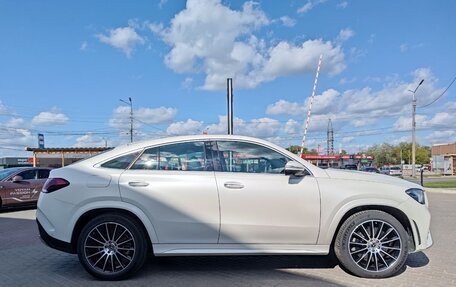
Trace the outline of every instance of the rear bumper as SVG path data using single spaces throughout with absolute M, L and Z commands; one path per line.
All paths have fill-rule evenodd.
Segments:
M 70 243 L 59 240 L 52 237 L 48 234 L 46 232 L 40 223 L 38 219 L 37 218 L 37 223 L 41 241 L 48 246 L 54 249 L 73 254 L 76 253 L 74 246 Z

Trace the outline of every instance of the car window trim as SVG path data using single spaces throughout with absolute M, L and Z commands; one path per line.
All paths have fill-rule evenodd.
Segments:
M 161 170 L 160 167 L 160 148 L 164 146 L 187 143 L 192 143 L 199 142 L 203 143 L 203 149 L 205 164 L 205 169 L 208 161 L 206 153 L 206 148 L 205 144 L 211 141 L 204 140 L 200 139 L 202 140 L 189 140 L 179 141 L 162 144 L 160 144 L 144 147 L 140 153 L 130 164 L 125 170 L 136 170 L 131 168 L 136 162 L 145 152 L 146 150 L 150 149 L 157 148 L 157 154 L 158 164 L 157 169 L 143 169 L 142 171 L 148 170 L 149 171 L 169 171 L 167 170 Z M 199 171 L 191 170 L 193 171 L 185 170 L 178 170 L 176 171 L 195 172 L 214 172 L 214 170 L 212 170 L 208 171 L 208 170 Z M 128 153 L 127 153 L 123 155 L 130 154 Z M 212 163 L 214 162 L 211 159 Z
M 260 143 L 252 141 L 247 140 L 229 139 L 214 139 L 214 140 L 217 144 L 217 152 L 220 153 L 218 149 L 218 142 L 223 142 L 221 141 L 228 142 L 226 141 L 233 142 L 237 142 L 248 143 L 261 146 L 268 149 L 272 150 L 280 154 L 286 158 L 290 161 L 293 161 L 298 163 L 304 167 L 308 174 L 309 175 L 313 177 L 313 175 L 311 171 L 303 164 L 297 161 L 280 151 L 270 146 Z M 251 174 L 257 174 L 278 175 L 284 175 L 281 173 L 276 174 L 272 173 L 248 173 Z M 244 173 L 245 175 L 245 172 L 238 172 L 234 171 L 233 173 Z M 220 171 L 218 172 L 222 172 L 224 171 Z

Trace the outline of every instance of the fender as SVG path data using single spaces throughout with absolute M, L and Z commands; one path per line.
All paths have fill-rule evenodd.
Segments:
M 132 204 L 121 201 L 112 201 L 102 201 L 88 202 L 81 205 L 79 209 L 76 209 L 71 218 L 70 223 L 72 227 L 72 234 L 77 222 L 82 215 L 93 210 L 106 208 L 113 209 L 119 209 L 128 211 L 132 213 L 138 217 L 145 227 L 150 239 L 153 244 L 159 243 L 157 234 L 151 220 L 150 220 L 142 210 Z M 72 238 L 73 234 L 69 237 Z
M 327 228 L 321 230 L 319 238 L 317 244 L 326 245 L 330 245 L 335 235 L 336 230 L 341 220 L 347 212 L 354 208 L 365 206 L 370 206 L 372 205 L 389 207 L 394 208 L 400 210 L 404 212 L 400 207 L 401 203 L 393 200 L 374 198 L 355 199 L 349 198 L 336 207 L 335 210 L 337 210 L 334 215 L 331 216 L 327 222 L 322 222 L 320 226 L 327 226 Z M 323 213 L 322 215 L 322 221 L 323 219 Z

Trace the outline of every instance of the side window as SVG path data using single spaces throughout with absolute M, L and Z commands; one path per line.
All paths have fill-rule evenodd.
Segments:
M 220 171 L 233 172 L 258 173 L 270 173 L 275 174 L 282 173 L 287 162 L 288 162 L 288 158 L 278 152 L 262 146 L 250 143 L 229 141 L 219 141 L 217 144 L 220 156 L 223 156 L 223 160 Z
M 137 160 L 132 166 L 130 169 L 140 169 L 153 170 L 157 170 L 158 168 L 158 148 L 149 148 L 151 149 L 146 149 L 144 152 Z
M 205 146 L 203 142 L 190 142 L 186 143 L 182 143 L 167 145 L 159 147 L 159 170 L 176 170 L 199 171 L 203 171 L 212 170 L 210 165 L 206 165 L 205 152 Z
M 21 178 L 24 180 L 31 180 L 36 179 L 36 170 L 27 170 L 25 171 L 24 171 L 16 175 L 23 177 Z
M 139 154 L 139 152 L 135 152 L 137 153 L 133 153 L 121 156 L 113 159 L 102 164 L 101 163 L 101 167 L 107 168 L 118 169 L 126 169 L 130 164 Z
M 43 169 L 39 169 L 38 172 L 38 179 L 45 179 L 49 177 L 50 171 L 51 170 Z

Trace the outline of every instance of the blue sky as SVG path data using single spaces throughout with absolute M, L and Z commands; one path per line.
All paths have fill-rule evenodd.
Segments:
M 332 118 L 335 136 L 335 147 L 354 152 L 382 142 L 394 143 L 411 140 L 411 94 L 407 89 L 414 89 L 421 79 L 426 80 L 416 93 L 419 108 L 440 96 L 456 75 L 455 1 L 351 1 L 347 0 L 239 1 L 202 0 L 174 1 L 0 1 L 0 156 L 25 155 L 23 147 L 37 145 L 37 133 L 44 133 L 47 147 L 117 145 L 129 141 L 129 107 L 118 100 L 132 98 L 134 110 L 135 140 L 173 135 L 203 133 L 226 133 L 226 78 L 234 77 L 234 99 L 235 133 L 265 138 L 284 146 L 300 143 L 319 54 L 324 55 L 308 136 L 307 147 L 325 146 L 327 121 Z M 454 85 L 437 101 L 428 107 L 417 109 L 418 143 L 427 144 L 456 141 L 456 91 Z

